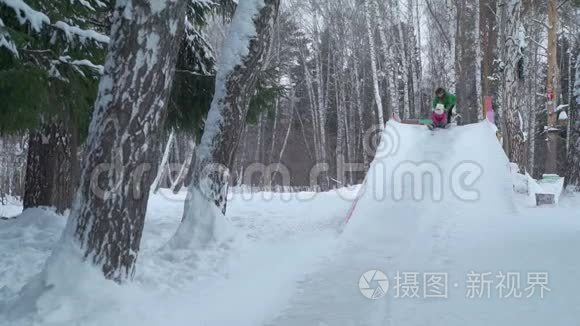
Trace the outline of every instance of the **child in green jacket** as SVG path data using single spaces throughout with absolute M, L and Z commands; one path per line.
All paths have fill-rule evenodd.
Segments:
M 432 102 L 432 109 L 434 110 L 438 104 L 443 104 L 447 115 L 447 123 L 451 123 L 451 118 L 453 114 L 453 110 L 456 104 L 456 96 L 448 93 L 445 89 L 440 87 L 436 90 L 435 95 L 436 95 Z

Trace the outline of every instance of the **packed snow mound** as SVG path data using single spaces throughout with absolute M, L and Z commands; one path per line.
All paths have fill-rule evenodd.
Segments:
M 487 122 L 431 132 L 422 126 L 404 125 L 390 122 L 383 134 L 383 143 L 373 163 L 353 214 L 345 229 L 336 252 L 320 270 L 307 276 L 283 313 L 267 325 L 285 326 L 302 325 L 529 325 L 547 325 L 557 315 L 561 324 L 572 324 L 577 315 L 578 305 L 575 267 L 569 267 L 570 248 L 575 248 L 580 230 L 580 222 L 570 209 L 532 210 L 519 206 L 517 211 L 509 162 L 496 137 L 494 126 Z M 497 288 L 502 286 L 495 278 L 499 273 L 520 272 L 522 290 L 529 285 L 529 273 L 546 271 L 550 273 L 550 297 L 507 299 L 498 296 Z M 360 278 L 375 271 L 384 272 L 390 284 L 382 299 L 370 300 L 361 291 Z M 470 298 L 469 274 L 488 273 L 494 279 L 489 291 L 490 297 Z M 425 276 L 434 272 L 444 276 L 445 298 L 427 297 Z M 376 279 L 370 287 L 377 289 Z
M 61 231 L 64 227 L 66 220 L 63 216 L 58 215 L 49 210 L 45 209 L 34 208 L 25 210 L 23 213 L 9 220 L 0 220 L 0 263 L 0 298 L 14 294 L 41 268 L 53 247 L 53 243 L 59 238 Z M 6 278 L 10 275 L 10 279 Z
M 388 225 L 394 219 L 404 220 L 406 224 L 412 224 L 415 218 L 433 210 L 460 209 L 472 210 L 476 219 L 479 207 L 491 205 L 500 213 L 514 212 L 512 179 L 509 161 L 495 135 L 494 126 L 486 121 L 471 125 L 431 131 L 423 126 L 409 125 L 391 121 L 386 125 L 376 157 L 371 166 L 350 223 L 354 227 L 376 223 Z
M 10 196 L 8 196 L 4 201 L 0 200 L 0 221 L 10 219 L 22 213 L 22 208 L 21 201 L 17 198 Z
M 167 242 L 175 232 L 183 215 L 185 191 L 176 195 L 161 192 L 151 195 L 134 283 L 120 285 L 104 279 L 100 271 L 89 264 L 82 264 L 78 261 L 79 253 L 70 253 L 71 248 L 59 248 L 59 255 L 51 256 L 52 249 L 57 246 L 65 224 L 65 218 L 44 210 L 29 210 L 26 218 L 0 222 L 0 326 L 71 326 L 130 325 L 149 326 L 174 325 L 261 325 L 282 309 L 305 273 L 315 270 L 320 262 L 335 248 L 342 220 L 349 203 L 335 192 L 321 193 L 276 193 L 230 194 L 228 216 L 238 236 L 233 242 L 210 245 L 201 250 L 165 250 Z M 66 267 L 67 273 L 60 275 L 48 270 L 49 275 L 41 274 L 47 260 L 59 259 Z M 59 285 L 48 292 L 42 278 Z M 222 314 L 226 306 L 229 314 Z
M 40 230 L 61 229 L 66 222 L 66 220 L 62 215 L 56 214 L 53 210 L 46 208 L 31 208 L 23 211 L 21 214 L 14 217 L 3 222 L 0 232 L 3 232 L 11 230 L 19 230 L 33 227 Z

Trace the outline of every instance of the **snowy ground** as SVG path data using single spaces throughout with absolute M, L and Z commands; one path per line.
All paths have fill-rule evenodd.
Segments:
M 0 219 L 4 219 L 8 218 L 13 217 L 20 214 L 22 212 L 22 208 L 21 203 L 18 199 L 11 197 L 7 197 L 4 203 L 0 202 Z
M 176 229 L 182 214 L 184 194 L 173 196 L 153 195 L 150 202 L 136 278 L 133 284 L 122 287 L 92 277 L 78 283 L 78 289 L 31 307 L 17 300 L 20 289 L 39 272 L 64 226 L 65 218 L 40 210 L 28 211 L 17 219 L 0 222 L 0 325 L 368 325 L 577 325 L 580 314 L 580 262 L 577 251 L 580 246 L 580 195 L 565 194 L 558 207 L 528 208 L 523 197 L 512 197 L 507 166 L 484 125 L 477 125 L 433 133 L 409 126 L 396 126 L 401 142 L 398 152 L 375 162 L 368 180 L 383 180 L 380 185 L 396 183 L 388 173 L 403 161 L 435 161 L 447 181 L 459 162 L 473 160 L 486 168 L 476 186 L 480 193 L 476 201 L 466 201 L 450 195 L 453 189 L 444 186 L 441 200 L 426 199 L 415 201 L 406 192 L 402 200 L 391 200 L 398 188 L 384 187 L 385 197 L 377 196 L 377 185 L 370 181 L 362 189 L 371 190 L 363 195 L 347 227 L 342 224 L 352 202 L 344 194 L 352 196 L 355 190 L 318 194 L 254 194 L 248 198 L 237 194 L 230 202 L 228 216 L 240 236 L 230 242 L 210 247 L 196 253 L 165 251 L 163 246 Z M 364 272 L 377 269 L 388 275 L 391 284 L 385 296 L 376 300 L 366 299 L 359 289 L 359 281 Z M 519 275 L 522 298 L 500 298 L 498 274 L 510 272 Z M 427 298 L 424 278 L 430 273 L 447 276 L 447 298 Z M 538 293 L 526 299 L 527 276 L 538 272 L 547 273 L 549 290 L 542 299 Z M 494 283 L 475 294 L 474 279 L 478 275 Z M 18 206 L 3 208 L 10 216 Z M 397 272 L 409 279 L 396 281 Z M 407 179 L 402 187 L 411 188 Z M 371 282 L 370 286 L 376 289 L 378 282 Z
M 205 325 L 256 325 L 273 317 L 272 313 L 281 310 L 294 292 L 297 284 L 307 273 L 315 271 L 319 262 L 328 258 L 338 242 L 338 230 L 350 203 L 331 194 L 322 194 L 311 200 L 312 194 L 288 195 L 293 197 L 290 201 L 279 194 L 262 194 L 274 197 L 265 199 L 261 194 L 254 194 L 252 200 L 239 196 L 231 201 L 229 217 L 241 236 L 232 243 L 206 249 L 194 256 L 187 252 L 170 254 L 161 249 L 176 229 L 182 216 L 184 193 L 168 199 L 161 195 L 152 195 L 142 245 L 143 249 L 134 285 L 113 291 L 131 300 L 121 303 L 121 307 L 94 307 L 80 314 L 76 312 L 62 312 L 45 318 L 52 321 L 36 320 L 45 325 L 76 325 L 79 319 L 82 325 Z M 31 210 L 17 219 L 0 222 L 0 302 L 10 300 L 42 267 L 64 226 L 65 218 L 40 210 Z M 104 290 L 95 295 L 112 295 Z M 75 303 L 71 310 L 78 309 Z

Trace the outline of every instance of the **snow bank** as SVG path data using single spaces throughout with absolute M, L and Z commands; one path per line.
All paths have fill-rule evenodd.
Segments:
M 0 203 L 0 220 L 3 219 L 8 219 L 16 216 L 21 214 L 22 212 L 22 204 L 20 200 L 14 197 L 10 196 L 8 196 L 8 197 L 4 199 L 4 203 L 3 205 L 1 201 Z
M 122 287 L 111 281 L 104 279 L 102 272 L 93 265 L 81 260 L 82 254 L 79 249 L 71 246 L 67 248 L 59 247 L 49 258 L 42 272 L 32 278 L 20 292 L 15 299 L 7 302 L 3 309 L 8 321 L 18 325 L 75 325 L 86 321 L 93 320 L 102 313 L 109 312 L 134 299 L 136 289 L 132 286 Z M 106 324 L 110 324 L 114 321 L 110 320 Z M 91 322 L 85 324 L 97 324 Z M 66 273 L 62 273 L 63 269 Z
M 554 203 L 557 205 L 559 202 L 560 197 L 563 191 L 565 182 L 564 178 L 557 175 L 543 175 L 543 179 L 536 181 L 540 187 L 542 191 L 538 193 L 554 195 Z
M 219 208 L 195 187 L 190 187 L 185 203 L 185 214 L 183 222 L 170 242 L 169 246 L 174 249 L 183 248 L 202 248 L 212 242 L 225 242 L 231 239 L 234 235 L 228 218 L 221 212 Z
M 0 325 L 73 325 L 97 312 L 126 299 L 121 291 L 114 292 L 118 286 L 114 283 L 104 279 L 101 271 L 81 261 L 82 254 L 73 248 L 62 248 L 59 240 L 66 223 L 66 217 L 59 215 L 48 209 L 35 208 L 25 210 L 22 214 L 12 219 L 0 222 Z M 50 269 L 50 266 L 59 266 L 58 270 Z M 53 263 L 45 263 L 47 259 Z M 67 274 L 61 274 L 64 269 Z
M 514 191 L 517 193 L 522 194 L 528 194 L 528 176 L 520 173 L 520 169 L 516 163 L 511 163 L 510 165 L 511 167 L 512 179 L 514 187 Z
M 22 286 L 43 267 L 44 262 L 48 257 L 55 243 L 60 236 L 66 222 L 65 218 L 49 210 L 35 208 L 26 210 L 21 214 L 10 220 L 0 220 L 0 313 L 2 309 L 1 302 L 16 295 Z
M 554 195 L 554 204 L 558 204 L 561 196 L 564 190 L 564 178 L 555 175 L 553 176 L 544 176 L 544 179 L 540 180 L 536 180 L 530 176 L 527 172 L 524 174 L 512 171 L 512 175 L 514 186 L 514 192 L 527 196 L 525 202 L 527 207 L 533 207 L 538 206 L 537 198 L 536 195 Z
M 62 216 L 55 213 L 52 209 L 44 208 L 33 208 L 24 210 L 20 215 L 14 216 L 11 220 L 3 222 L 3 227 L 0 232 L 5 232 L 11 230 L 22 228 L 31 231 L 31 229 L 38 231 L 53 231 L 62 227 L 66 219 Z
M 139 326 L 190 325 L 259 325 L 271 318 L 283 308 L 288 299 L 296 290 L 295 284 L 303 279 L 304 275 L 318 268 L 318 264 L 328 256 L 336 246 L 339 225 L 349 204 L 334 191 L 313 196 L 307 193 L 286 198 L 280 193 L 232 194 L 227 215 L 231 225 L 238 236 L 230 241 L 211 244 L 193 253 L 189 250 L 167 252 L 165 245 L 179 225 L 184 208 L 185 192 L 176 194 L 160 192 L 150 198 L 140 255 L 134 283 L 121 286 L 103 279 L 99 270 L 78 260 L 80 254 L 72 248 L 59 248 L 59 255 L 50 258 L 52 267 L 57 260 L 66 274 L 60 275 L 48 270 L 47 274 L 39 275 L 65 227 L 65 218 L 44 210 L 29 210 L 14 220 L 0 222 L 0 326 L 49 326 L 79 325 L 88 326 L 115 325 Z

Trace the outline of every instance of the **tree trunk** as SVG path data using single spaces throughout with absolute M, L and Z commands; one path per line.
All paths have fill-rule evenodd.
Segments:
M 457 70 L 458 63 L 457 46 L 457 41 L 456 37 L 458 28 L 461 28 L 460 23 L 458 20 L 458 15 L 457 0 L 453 1 L 447 0 L 447 10 L 449 22 L 449 30 L 448 34 L 450 39 L 450 53 L 446 61 L 447 68 L 446 71 L 449 71 L 449 81 L 447 87 L 451 92 L 456 94 L 457 78 L 458 71 Z
M 156 170 L 154 144 L 159 135 L 173 78 L 179 35 L 182 29 L 184 14 L 184 1 L 165 2 L 163 7 L 150 5 L 149 1 L 133 1 L 129 4 L 120 0 L 114 10 L 111 38 L 90 128 L 80 186 L 62 241 L 63 247 L 52 258 L 46 268 L 59 269 L 69 264 L 70 254 L 81 250 L 83 260 L 88 260 L 100 267 L 105 277 L 120 282 L 132 278 L 139 250 L 150 186 Z
M 533 59 L 533 63 L 530 70 L 531 74 L 533 77 L 528 81 L 530 85 L 528 94 L 531 94 L 530 105 L 528 109 L 530 113 L 528 133 L 528 172 L 533 176 L 535 173 L 535 155 L 536 143 L 537 99 L 536 92 L 537 94 L 538 76 L 538 46 L 534 44 Z
M 160 165 L 159 166 L 157 175 L 152 183 L 151 188 L 155 194 L 158 192 L 159 188 L 161 188 L 163 183 L 171 172 L 169 165 L 169 158 L 171 150 L 172 150 L 175 139 L 175 133 L 172 129 L 167 141 Z
M 319 139 L 318 135 L 320 134 L 318 124 L 317 111 L 318 113 L 317 105 L 313 83 L 311 75 L 308 68 L 308 62 L 305 54 L 303 50 L 301 49 L 300 53 L 304 69 L 304 73 L 308 94 L 311 119 L 313 135 L 313 146 L 314 156 L 315 162 L 320 163 L 322 154 L 321 156 L 320 150 Z M 308 144 L 306 137 L 305 139 L 305 143 Z M 304 135 L 304 127 L 303 130 Z
M 191 169 L 194 158 L 196 145 L 195 136 L 186 135 L 182 135 L 186 140 L 187 145 L 188 149 L 185 153 L 185 159 L 179 172 L 174 180 L 171 185 L 171 189 L 174 194 L 178 193 L 185 184 L 186 186 L 187 179 L 190 174 L 192 169 Z
M 278 162 L 273 162 L 277 164 L 278 164 L 276 170 L 274 174 L 277 174 L 279 171 L 283 156 L 286 150 L 286 149 L 290 135 L 294 117 L 295 113 L 295 93 L 294 95 L 295 90 L 293 89 L 292 89 L 289 98 L 290 96 L 290 107 L 289 111 L 290 117 L 288 124 L 288 126 L 277 161 Z M 282 186 L 288 186 L 290 185 L 282 184 Z M 269 185 L 272 186 L 272 184 Z
M 557 26 L 558 22 L 557 13 L 558 0 L 548 0 L 548 54 L 547 85 L 547 92 L 551 96 L 548 100 L 548 134 L 545 173 L 558 173 L 558 153 L 560 140 L 559 131 L 556 127 L 557 119 L 556 107 L 558 102 L 558 75 L 557 71 L 558 67 L 557 58 Z
M 315 15 L 315 19 L 314 28 L 316 41 L 313 43 L 315 48 L 316 53 L 319 53 L 315 61 L 317 66 L 318 88 L 318 95 L 319 101 L 317 114 L 318 120 L 319 141 L 321 158 L 320 163 L 324 165 L 328 165 L 327 152 L 326 119 L 328 108 L 328 101 L 330 73 L 330 58 L 331 52 L 328 51 L 327 61 L 326 82 L 322 72 L 323 68 L 322 57 L 321 58 L 322 53 L 318 45 L 319 34 L 318 27 L 317 16 Z M 327 191 L 331 188 L 330 183 L 330 173 L 324 168 L 319 171 L 319 179 L 318 183 L 323 191 Z
M 366 170 L 369 166 L 369 160 L 366 152 L 364 149 L 364 144 L 365 128 L 363 112 L 363 102 L 361 94 L 361 83 L 359 77 L 359 70 L 358 61 L 353 59 L 353 65 L 355 77 L 355 89 L 357 112 L 359 129 L 359 133 L 358 137 L 359 141 L 356 142 L 357 146 L 360 150 L 364 164 Z
M 274 121 L 271 134 L 271 141 L 267 164 L 271 164 L 273 162 L 274 158 L 274 150 L 276 143 L 277 140 L 276 135 L 277 137 L 278 122 L 280 118 L 279 112 L 280 110 L 280 98 L 277 98 L 275 102 Z
M 76 152 L 76 143 L 71 130 L 67 130 L 63 122 L 46 122 L 38 130 L 30 132 L 29 141 L 29 146 L 26 173 L 25 191 L 23 203 L 23 209 L 43 206 L 55 208 L 57 213 L 62 213 L 71 208 L 76 185 L 75 182 L 78 170 L 78 164 Z
M 223 225 L 227 206 L 227 196 L 229 180 L 229 173 L 245 122 L 250 96 L 254 93 L 258 71 L 264 68 L 264 59 L 272 43 L 272 32 L 278 16 L 280 0 L 245 0 L 239 2 L 232 23 L 232 27 L 224 50 L 240 61 L 221 63 L 216 80 L 216 92 L 206 122 L 206 127 L 196 154 L 194 174 L 185 205 L 183 220 L 177 232 L 170 242 L 171 247 L 203 246 L 217 237 L 215 223 Z M 237 29 L 253 19 L 256 33 L 240 33 Z
M 478 86 L 480 78 L 479 57 L 479 41 L 478 10 L 479 6 L 477 0 L 462 0 L 457 2 L 456 52 L 456 66 L 457 82 L 456 86 L 457 106 L 461 112 L 463 120 L 467 123 L 475 123 L 481 115 L 479 108 L 481 100 L 480 99 Z
M 570 160 L 571 168 L 569 174 L 568 182 L 573 185 L 576 185 L 576 190 L 580 190 L 580 112 L 577 108 L 571 111 L 572 113 L 569 117 L 574 123 L 571 127 L 571 132 L 569 136 L 571 139 Z M 575 74 L 574 95 L 576 104 L 580 106 L 580 54 L 578 54 L 576 58 L 575 69 Z
M 487 96 L 493 96 L 491 77 L 493 73 L 494 60 L 495 56 L 494 56 L 497 43 L 497 31 L 498 33 L 496 14 L 492 10 L 495 5 L 496 0 L 481 0 L 481 8 L 483 9 L 481 13 L 482 17 L 480 23 L 482 31 L 482 40 L 483 54 L 481 72 L 482 70 L 482 95 Z
M 372 30 L 372 26 L 370 10 L 371 10 L 369 2 L 371 0 L 364 0 L 367 34 L 369 44 L 371 63 L 371 68 L 373 81 L 375 101 L 377 106 L 376 113 L 377 111 L 378 126 L 382 129 L 384 129 L 383 107 L 382 100 L 380 95 L 380 91 L 378 78 L 376 58 L 375 43 Z
M 474 69 L 476 86 L 475 85 L 476 98 L 477 120 L 480 121 L 484 119 L 482 102 L 483 104 L 482 87 L 482 54 L 481 31 L 481 0 L 474 1 L 475 15 L 474 13 L 475 21 L 474 35 L 475 43 L 475 65 Z
M 421 48 L 420 39 L 417 39 L 420 34 L 419 29 L 415 35 L 416 28 L 415 23 L 415 19 L 419 20 L 422 18 L 415 14 L 414 0 L 408 0 L 407 10 L 409 14 L 409 25 L 411 29 L 410 35 L 412 38 L 412 43 L 410 53 L 410 64 L 412 83 L 412 88 L 413 90 L 411 98 L 413 105 L 413 118 L 417 119 L 421 118 L 421 105 L 422 107 L 421 98 L 421 83 L 420 79 L 421 71 L 420 61 L 421 55 Z
M 410 109 L 409 86 L 409 69 L 410 71 L 408 56 L 406 49 L 407 48 L 406 43 L 404 36 L 402 22 L 399 17 L 401 16 L 401 12 L 398 0 L 394 2 L 395 11 L 393 16 L 398 35 L 398 39 L 397 46 L 400 59 L 401 59 L 402 65 L 400 68 L 402 77 L 403 85 L 403 118 L 406 119 L 410 118 L 411 114 Z M 398 77 L 393 80 L 397 81 Z
M 518 63 L 523 59 L 523 55 L 521 46 L 524 41 L 519 38 L 524 35 L 520 33 L 522 27 L 520 19 L 521 4 L 520 0 L 510 0 L 502 9 L 502 48 L 501 63 L 503 72 L 502 75 L 502 84 L 501 111 L 502 131 L 504 139 L 504 149 L 511 161 L 517 163 L 520 167 L 525 166 L 525 156 L 523 130 L 523 122 L 519 109 L 521 106 L 521 87 L 520 78 L 518 72 Z
M 25 190 L 23 204 L 24 209 L 42 206 L 51 206 L 50 193 L 53 187 L 49 181 L 50 169 L 54 168 L 51 163 L 54 161 L 50 158 L 50 148 L 48 141 L 50 135 L 49 126 L 43 126 L 40 130 L 31 132 L 29 136 L 27 164 L 26 173 Z
M 388 110 L 388 119 L 393 114 L 400 115 L 400 105 L 397 80 L 397 68 L 395 64 L 395 56 L 393 52 L 393 47 L 389 46 L 383 21 L 383 17 L 381 17 L 378 3 L 373 2 L 373 6 L 369 9 L 374 11 L 377 25 L 376 27 L 378 31 L 381 45 L 381 51 L 383 55 L 383 64 L 386 82 L 388 85 L 388 92 L 390 100 L 390 110 Z M 371 53 L 376 52 L 374 49 L 374 36 L 373 39 Z M 375 60 L 370 60 L 376 62 L 377 55 L 375 54 Z M 372 37 L 372 32 L 368 32 L 370 37 Z M 373 66 L 371 64 L 371 72 L 377 69 L 372 70 Z M 368 21 L 371 16 L 369 15 Z
M 335 60 L 335 84 L 337 119 L 337 123 L 336 146 L 335 150 L 336 168 L 336 177 L 337 187 L 343 187 L 346 179 L 345 176 L 344 163 L 346 159 L 344 150 L 347 143 L 345 140 L 346 124 L 346 115 L 345 102 L 343 99 L 343 92 L 341 78 L 343 77 L 341 73 L 338 72 L 338 62 L 341 60 Z

